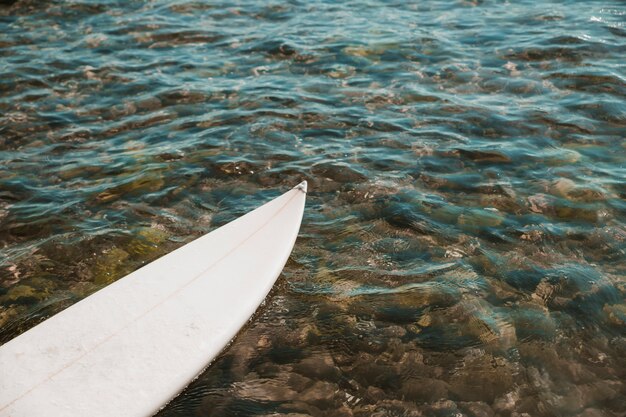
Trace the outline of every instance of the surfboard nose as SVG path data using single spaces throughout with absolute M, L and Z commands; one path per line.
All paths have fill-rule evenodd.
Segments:
M 294 189 L 298 189 L 304 192 L 305 193 L 307 193 L 307 180 L 303 181 L 295 187 L 294 188 Z

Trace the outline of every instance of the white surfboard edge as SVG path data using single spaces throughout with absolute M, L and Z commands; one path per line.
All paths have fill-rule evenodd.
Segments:
M 303 214 L 307 188 L 306 180 L 270 202 L 146 265 L 64 310 L 6 343 L 0 347 L 0 417 L 79 416 L 102 417 L 145 417 L 155 414 L 201 374 L 236 336 L 267 296 L 287 261 L 297 237 Z

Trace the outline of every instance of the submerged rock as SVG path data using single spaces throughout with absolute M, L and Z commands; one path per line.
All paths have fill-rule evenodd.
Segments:
M 515 329 L 507 315 L 497 311 L 488 303 L 479 299 L 467 299 L 446 310 L 445 316 L 439 316 L 439 326 L 445 328 L 447 322 L 460 323 L 458 330 L 459 336 L 464 336 L 476 340 L 481 344 L 483 348 L 491 352 L 504 352 L 514 346 L 517 341 Z
M 601 213 L 597 210 L 592 209 L 588 208 L 567 206 L 556 206 L 554 210 L 556 217 L 563 220 L 568 220 L 581 221 L 595 223 L 601 217 Z
M 456 152 L 462 157 L 476 162 L 487 163 L 506 163 L 511 162 L 511 159 L 506 155 L 500 152 L 494 151 L 477 150 L 465 149 L 457 149 Z
M 425 403 L 434 402 L 448 397 L 448 384 L 445 382 L 440 380 L 428 378 L 412 378 L 403 382 L 399 392 L 401 400 L 419 403 Z
M 590 318 L 600 313 L 603 305 L 615 303 L 620 300 L 619 290 L 604 276 L 594 269 L 588 266 L 578 265 L 564 265 L 557 269 L 546 271 L 546 275 L 537 286 L 532 296 L 534 300 L 554 310 L 565 310 L 583 318 Z
M 354 417 L 388 417 L 392 416 L 415 417 L 423 417 L 424 415 L 415 404 L 409 401 L 391 400 L 383 400 L 376 404 L 360 406 L 354 409 Z
M 458 219 L 458 223 L 461 228 L 465 230 L 475 231 L 480 228 L 491 227 L 496 227 L 502 224 L 504 220 L 504 216 L 494 209 L 495 210 L 473 210 L 467 211 L 460 215 Z
M 494 417 L 494 411 L 490 406 L 483 402 L 477 401 L 479 402 L 461 402 L 458 404 L 460 409 L 466 413 L 470 417 Z
M 616 304 L 612 305 L 605 305 L 603 310 L 606 316 L 607 322 L 619 328 L 626 329 L 626 304 Z
M 300 394 L 291 388 L 284 379 L 253 379 L 240 383 L 235 386 L 236 395 L 241 398 L 259 401 L 268 401 L 281 402 L 292 401 L 298 398 Z
M 478 352 L 476 355 L 466 356 L 458 368 L 450 379 L 450 391 L 463 401 L 483 401 L 491 403 L 499 396 L 509 391 L 514 384 L 516 371 L 514 367 L 504 358 Z
M 323 163 L 315 165 L 311 168 L 311 173 L 315 176 L 327 178 L 340 183 L 358 183 L 366 181 L 367 177 L 363 174 L 357 171 L 345 164 L 339 164 Z
M 553 340 L 556 335 L 557 328 L 557 322 L 551 316 L 548 310 L 533 303 L 519 303 L 511 313 L 511 315 L 516 331 L 517 336 L 521 341 L 528 340 Z
M 322 353 L 320 354 L 315 354 L 312 356 L 304 359 L 294 365 L 294 371 L 306 377 L 315 379 L 336 380 L 341 374 L 340 370 L 335 366 L 333 358 L 329 353 Z
M 341 398 L 336 398 L 339 393 L 338 386 L 334 383 L 323 381 L 316 381 L 313 385 L 298 394 L 298 400 L 315 406 L 321 409 L 331 409 L 336 407 L 336 401 Z

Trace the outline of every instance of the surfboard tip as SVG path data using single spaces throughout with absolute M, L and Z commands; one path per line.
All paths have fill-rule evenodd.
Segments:
M 293 188 L 300 190 L 306 194 L 307 192 L 307 180 L 303 181 L 295 187 Z

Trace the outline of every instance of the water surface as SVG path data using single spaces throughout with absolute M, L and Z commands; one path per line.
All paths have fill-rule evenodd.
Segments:
M 413 5 L 404 2 L 236 1 L 19 1 L 0 5 L 0 342 L 4 342 L 142 265 L 240 215 L 306 179 L 310 188 L 306 214 L 296 248 L 268 302 L 226 352 L 158 416 L 599 416 L 623 416 L 626 412 L 626 73 L 626 6 L 620 1 L 424 1 Z

